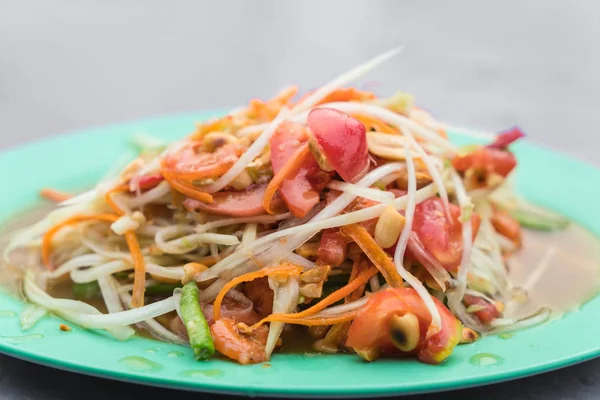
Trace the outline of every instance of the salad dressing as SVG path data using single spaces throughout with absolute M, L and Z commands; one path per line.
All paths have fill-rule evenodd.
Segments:
M 512 287 L 521 287 L 527 294 L 527 300 L 514 309 L 514 316 L 523 316 L 534 313 L 542 307 L 549 307 L 554 313 L 562 313 L 576 310 L 587 301 L 600 292 L 600 240 L 585 229 L 575 224 L 570 224 L 568 228 L 561 231 L 546 232 L 523 229 L 523 248 L 510 257 L 507 262 L 508 268 L 508 280 Z

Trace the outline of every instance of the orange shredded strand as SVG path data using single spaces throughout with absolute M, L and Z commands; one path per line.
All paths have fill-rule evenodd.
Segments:
M 358 275 L 369 267 L 368 260 L 364 259 L 359 255 L 353 263 L 352 269 L 351 271 L 349 280 L 351 281 L 355 279 Z M 362 297 L 365 289 L 366 283 L 365 284 L 358 287 L 357 289 L 347 296 L 345 298 L 344 302 L 347 303 Z
M 340 232 L 354 240 L 367 256 L 379 270 L 383 275 L 387 283 L 394 288 L 402 287 L 403 280 L 397 271 L 394 264 L 382 248 L 377 243 L 364 227 L 358 224 L 351 224 L 340 228 Z
M 146 277 L 145 262 L 136 234 L 132 231 L 125 232 L 125 238 L 129 249 L 131 253 L 134 264 L 134 279 L 131 304 L 133 308 L 141 307 L 144 305 L 145 283 Z
M 286 322 L 290 320 L 306 319 L 314 315 L 328 306 L 333 304 L 351 294 L 360 287 L 368 282 L 368 280 L 378 272 L 377 268 L 371 267 L 357 275 L 357 277 L 346 285 L 332 293 L 316 304 L 298 313 L 286 314 L 272 314 L 264 318 L 250 328 L 255 329 L 267 322 L 272 322 L 276 321 L 281 322 Z
M 43 188 L 40 192 L 40 196 L 48 200 L 59 203 L 67 200 L 73 197 L 71 196 L 73 195 L 63 192 L 50 188 Z
M 134 266 L 134 278 L 131 305 L 133 308 L 142 307 L 144 303 L 146 273 L 145 262 L 137 237 L 134 231 L 127 231 L 124 236 L 131 254 Z M 105 201 L 114 212 L 121 216 L 126 213 L 113 201 L 112 196 L 113 193 L 129 190 L 127 185 L 120 185 L 108 191 L 105 196 Z
M 47 231 L 43 237 L 42 244 L 42 260 L 47 269 L 53 270 L 54 268 L 51 262 L 52 242 L 53 238 L 58 231 L 67 226 L 87 221 L 101 221 L 113 223 L 118 220 L 118 216 L 111 214 L 98 214 L 94 215 L 75 215 L 64 221 L 55 225 Z
M 227 283 L 220 291 L 215 299 L 213 307 L 214 318 L 215 322 L 221 318 L 221 305 L 224 298 L 228 291 L 241 283 L 255 280 L 256 279 L 272 275 L 289 276 L 299 275 L 302 271 L 301 267 L 288 263 L 283 263 L 277 266 L 270 267 L 248 273 L 235 278 Z
M 304 319 L 292 318 L 290 314 L 273 314 L 274 318 L 275 316 L 278 318 L 270 320 L 272 322 L 281 322 L 300 325 L 309 326 L 314 326 L 333 325 L 347 322 L 353 320 L 356 316 L 357 312 L 353 311 L 339 316 L 331 317 L 322 317 L 310 318 Z M 251 331 L 257 329 L 264 321 L 260 321 L 260 322 L 248 328 Z
M 127 185 L 122 185 L 114 188 L 108 191 L 105 195 L 105 201 L 110 208 L 116 213 L 119 215 L 123 215 L 124 214 L 124 210 L 123 210 L 116 204 L 112 198 L 112 194 L 129 190 Z
M 185 182 L 183 182 L 179 179 L 178 179 L 174 173 L 164 170 L 161 171 L 166 181 L 167 180 L 172 188 L 186 196 L 204 203 L 213 203 L 214 199 L 212 195 L 208 193 L 199 190 L 192 184 Z
M 361 115 L 353 115 L 354 118 L 358 120 L 365 125 L 366 131 L 370 131 L 372 127 L 375 131 L 389 134 L 398 135 L 398 131 L 393 128 L 382 121 L 378 119 L 369 116 Z
M 307 141 L 300 146 L 296 150 L 284 165 L 277 173 L 269 183 L 265 191 L 263 199 L 263 207 L 269 214 L 273 214 L 271 207 L 271 201 L 276 192 L 287 178 L 291 177 L 300 169 L 310 152 Z

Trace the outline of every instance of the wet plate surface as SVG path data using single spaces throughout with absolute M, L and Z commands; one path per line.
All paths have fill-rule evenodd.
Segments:
M 569 365 L 600 355 L 600 324 L 596 322 L 600 311 L 600 297 L 590 301 L 578 311 L 544 325 L 508 335 L 487 337 L 474 344 L 458 347 L 447 362 L 439 366 L 425 365 L 412 360 L 381 360 L 369 365 L 350 355 L 275 355 L 269 365 L 243 366 L 220 360 L 199 363 L 194 360 L 189 349 L 141 338 L 119 342 L 105 335 L 75 327 L 69 333 L 59 330 L 60 319 L 48 315 L 27 333 L 21 332 L 18 315 L 24 304 L 9 295 L 0 293 L 0 352 L 63 369 L 115 379 L 184 389 L 253 395 L 314 396 L 324 395 L 351 396 L 386 395 L 444 390 L 512 379 Z M 194 122 L 210 114 L 200 114 L 158 119 L 89 130 L 11 150 L 0 155 L 0 167 L 4 172 L 4 194 L 0 199 L 0 216 L 4 222 L 12 215 L 38 203 L 38 190 L 43 186 L 77 190 L 93 184 L 123 154 L 134 154 L 129 142 L 131 134 L 143 132 L 167 139 L 181 137 L 192 129 Z M 561 212 L 600 236 L 600 208 L 596 203 L 597 189 L 600 185 L 600 171 L 583 163 L 525 142 L 514 147 L 519 160 L 518 189 L 527 199 Z M 454 133 L 453 140 L 465 143 L 473 141 Z

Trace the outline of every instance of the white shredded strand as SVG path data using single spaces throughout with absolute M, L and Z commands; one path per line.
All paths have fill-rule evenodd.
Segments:
M 23 309 L 20 314 L 20 318 L 19 320 L 21 328 L 24 331 L 31 329 L 39 320 L 48 314 L 48 311 L 44 308 L 34 304 L 27 304 Z
M 55 313 L 66 320 L 86 328 L 95 329 L 105 329 L 119 340 L 127 340 L 135 334 L 135 331 L 126 324 L 118 324 L 98 326 L 97 324 L 92 325 L 88 324 L 89 318 L 98 317 L 103 317 L 117 314 L 102 314 L 95 307 L 83 302 L 74 300 L 53 298 L 35 284 L 32 273 L 28 272 L 25 277 L 23 284 L 24 295 L 33 303 Z M 166 311 L 158 315 L 160 315 L 169 311 Z
M 395 197 L 393 193 L 376 189 L 366 188 L 355 185 L 350 183 L 333 180 L 327 184 L 327 188 L 331 189 L 350 193 L 357 197 L 361 197 L 367 199 L 383 203 L 389 204 L 393 203 Z
M 396 269 L 401 277 L 415 290 L 426 306 L 431 316 L 431 321 L 426 334 L 428 338 L 437 333 L 442 329 L 442 320 L 438 309 L 433 299 L 421 281 L 404 268 L 404 255 L 411 231 L 416 204 L 416 178 L 414 164 L 411 152 L 408 147 L 405 149 L 407 172 L 408 170 L 408 182 L 407 203 L 405 211 L 405 225 L 400 236 L 394 255 L 394 262 Z
M 297 278 L 289 277 L 285 283 L 281 283 L 277 278 L 269 277 L 268 279 L 270 288 L 274 291 L 273 309 L 273 313 L 290 313 L 294 311 L 298 304 L 299 294 L 299 283 Z M 285 323 L 275 321 L 270 323 L 266 346 L 265 349 L 267 359 L 269 359 L 283 330 Z
M 106 306 L 109 313 L 114 313 L 124 311 L 124 307 L 120 300 L 118 291 L 117 290 L 118 284 L 114 278 L 110 275 L 106 275 L 101 277 L 97 280 L 102 296 Z
M 449 301 L 456 302 L 462 300 L 467 286 L 467 280 L 470 264 L 471 266 L 472 234 L 472 214 L 470 211 L 468 217 L 463 219 L 461 214 L 463 250 L 457 281 L 458 285 L 455 293 L 451 294 L 451 299 L 449 295 Z M 451 176 L 455 189 L 457 200 L 462 212 L 468 207 L 471 201 L 467 194 L 462 181 L 456 171 L 452 170 L 451 172 Z
M 247 246 L 249 245 L 256 240 L 257 232 L 257 227 L 258 227 L 256 223 L 250 223 L 245 226 L 243 233 L 241 242 L 243 246 Z
M 189 346 L 189 342 L 185 341 L 179 336 L 167 329 L 154 319 L 148 319 L 137 324 L 148 330 L 154 337 L 158 339 L 177 344 L 185 346 Z M 122 303 L 126 305 L 127 308 L 131 304 L 132 298 L 130 294 L 126 292 L 121 292 L 120 296 Z M 175 301 L 175 297 L 173 297 L 173 301 Z
M 286 257 L 286 261 L 287 261 L 293 264 L 304 268 L 304 270 L 309 270 L 315 267 L 316 265 L 315 263 L 303 257 L 298 254 L 292 252 Z
M 369 285 L 372 292 L 376 292 L 379 291 L 381 286 L 380 287 L 379 279 L 378 275 L 373 275 L 369 280 Z
M 70 272 L 75 269 L 83 267 L 87 267 L 99 265 L 107 262 L 109 260 L 107 258 L 101 255 L 97 254 L 86 254 L 81 256 L 73 258 L 61 265 L 57 268 L 55 270 L 42 272 L 42 276 L 49 279 L 55 279 L 60 277 Z
M 170 184 L 166 181 L 164 181 L 155 187 L 137 196 L 128 198 L 125 202 L 130 209 L 134 209 L 142 207 L 143 205 L 158 201 L 168 195 L 171 191 Z
M 394 56 L 398 54 L 403 50 L 404 46 L 402 45 L 383 53 L 368 61 L 357 66 L 337 77 L 327 84 L 318 89 L 308 96 L 293 108 L 292 112 L 296 114 L 311 108 L 325 98 L 332 92 L 341 87 L 359 78 L 378 66 L 390 59 Z
M 197 233 L 201 233 L 218 228 L 226 226 L 249 223 L 268 224 L 276 222 L 290 217 L 291 213 L 287 212 L 282 214 L 270 215 L 261 215 L 252 217 L 230 218 L 221 219 L 197 225 L 196 229 L 195 229 Z

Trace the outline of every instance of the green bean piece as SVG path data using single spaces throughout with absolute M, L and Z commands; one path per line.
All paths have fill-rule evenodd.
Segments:
M 548 232 L 553 231 L 566 229 L 570 222 L 568 219 L 561 216 L 548 215 L 520 209 L 520 210 L 511 211 L 511 215 L 518 221 L 521 226 L 528 229 Z
M 215 352 L 214 344 L 207 321 L 201 309 L 199 301 L 199 291 L 195 282 L 190 282 L 183 286 L 181 295 L 180 308 L 184 324 L 188 333 L 190 345 L 197 360 L 205 360 L 212 356 Z

